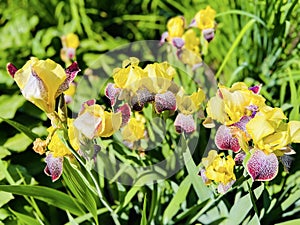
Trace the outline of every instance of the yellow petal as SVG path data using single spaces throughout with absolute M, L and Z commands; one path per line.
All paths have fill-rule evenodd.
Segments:
M 218 96 L 214 96 L 216 97 L 212 97 L 208 102 L 206 110 L 209 117 L 210 117 L 215 120 L 216 120 L 221 123 L 224 124 L 227 119 L 228 121 L 228 117 L 225 111 L 225 106 L 223 100 Z
M 296 143 L 300 143 L 300 121 L 291 121 L 288 123 L 288 127 L 290 134 L 291 138 L 291 142 Z
M 114 113 L 105 111 L 105 118 L 102 122 L 101 127 L 98 133 L 99 136 L 102 137 L 108 137 L 114 134 L 120 128 L 122 121 L 122 114 L 120 113 Z
M 247 123 L 246 126 L 247 131 L 252 138 L 254 142 L 255 143 L 259 141 L 263 138 L 271 134 L 275 131 L 274 127 L 266 120 L 266 117 L 261 114 L 256 114 L 256 116 Z
M 168 33 L 170 38 L 177 37 L 181 37 L 183 35 L 185 22 L 183 18 L 184 17 L 178 16 L 170 19 L 167 24 Z
M 76 49 L 79 45 L 80 41 L 79 43 L 79 39 L 77 35 L 73 33 L 68 33 L 70 34 L 66 35 L 66 47 L 68 48 L 72 48 Z

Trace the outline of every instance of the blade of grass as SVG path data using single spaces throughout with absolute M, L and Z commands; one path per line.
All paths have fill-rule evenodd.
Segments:
M 230 57 L 233 52 L 238 45 L 242 38 L 245 34 L 252 26 L 256 21 L 255 19 L 251 19 L 243 28 L 240 32 L 239 34 L 232 45 L 225 57 L 220 67 L 215 76 L 216 79 L 218 79 L 221 74 L 221 73 L 223 69 Z

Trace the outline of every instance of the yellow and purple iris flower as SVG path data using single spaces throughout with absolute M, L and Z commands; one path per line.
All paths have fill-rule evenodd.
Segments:
M 216 96 L 211 98 L 208 103 L 206 108 L 208 117 L 221 123 L 215 135 L 215 142 L 217 147 L 222 150 L 231 150 L 237 154 L 235 160 L 237 164 L 243 164 L 246 170 L 253 180 L 262 181 L 272 180 L 278 174 L 279 159 L 282 163 L 287 171 L 289 168 L 291 159 L 289 155 L 296 153 L 292 148 L 291 143 L 300 143 L 300 122 L 296 121 L 284 122 L 288 120 L 280 108 L 273 108 L 265 104 L 265 99 L 259 94 L 261 86 L 260 85 L 248 88 L 245 83 L 240 82 L 235 84 L 230 88 L 220 85 Z
M 204 168 L 200 170 L 200 174 L 204 182 L 208 185 L 212 184 L 213 183 L 217 185 L 217 189 L 219 193 L 224 193 L 233 185 L 236 180 L 236 179 L 234 172 L 235 160 L 229 155 L 225 157 L 223 153 L 218 154 L 216 150 L 210 150 L 207 157 L 203 158 L 202 159 L 202 164 Z
M 18 70 L 14 65 L 10 63 L 7 65 L 7 69 L 10 75 L 12 76 L 19 87 L 23 95 L 26 99 L 34 104 L 42 110 L 48 114 L 54 113 L 56 107 L 55 102 L 57 97 L 69 88 L 70 84 L 75 78 L 77 74 L 80 70 L 76 62 L 72 63 L 68 68 L 64 70 L 60 65 L 49 59 L 44 60 L 40 60 L 36 58 L 32 57 L 22 68 Z

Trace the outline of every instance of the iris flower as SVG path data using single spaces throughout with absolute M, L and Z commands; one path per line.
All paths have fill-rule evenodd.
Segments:
M 223 153 L 219 154 L 214 150 L 210 150 L 207 157 L 206 157 L 202 159 L 202 163 L 204 167 L 201 172 L 201 175 L 205 183 L 209 185 L 209 184 L 213 183 L 218 184 L 218 191 L 221 193 L 225 193 L 232 185 L 235 182 L 236 178 L 234 172 L 234 170 L 235 162 L 231 156 L 229 155 L 225 157 Z
M 61 66 L 50 59 L 42 60 L 32 57 L 22 68 L 18 70 L 14 65 L 10 63 L 7 65 L 7 69 L 10 74 L 14 79 L 21 90 L 22 94 L 26 99 L 34 104 L 47 113 L 51 113 L 55 111 L 55 103 L 56 99 L 60 94 L 68 89 L 70 84 L 74 79 L 80 70 L 76 62 L 75 62 L 65 70 Z
M 122 121 L 122 113 L 120 112 L 115 113 L 111 112 L 105 111 L 103 107 L 95 103 L 95 101 L 89 101 L 84 103 L 81 111 L 76 119 L 75 118 L 74 124 L 75 128 L 85 136 L 90 139 L 97 137 L 108 137 L 114 134 L 121 127 Z
M 186 95 L 183 89 L 182 89 L 177 93 L 176 100 L 177 108 L 179 112 L 174 122 L 174 126 L 175 126 L 177 132 L 181 133 L 182 131 L 186 133 L 191 133 L 195 131 L 196 127 L 194 119 L 192 114 L 199 110 L 201 104 L 204 100 L 205 99 L 205 95 L 202 89 L 199 88 L 197 92 L 195 92 L 191 95 Z
M 80 43 L 79 39 L 77 35 L 73 33 L 70 33 L 62 37 L 61 40 L 63 48 L 61 50 L 60 54 L 61 58 L 64 62 L 68 63 L 75 58 L 76 54 L 76 50 L 78 47 Z

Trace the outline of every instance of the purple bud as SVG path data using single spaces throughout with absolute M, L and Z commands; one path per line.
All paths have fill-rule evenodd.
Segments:
M 14 76 L 18 69 L 11 63 L 8 63 L 6 67 L 8 72 L 12 77 L 13 79 L 14 77 Z

